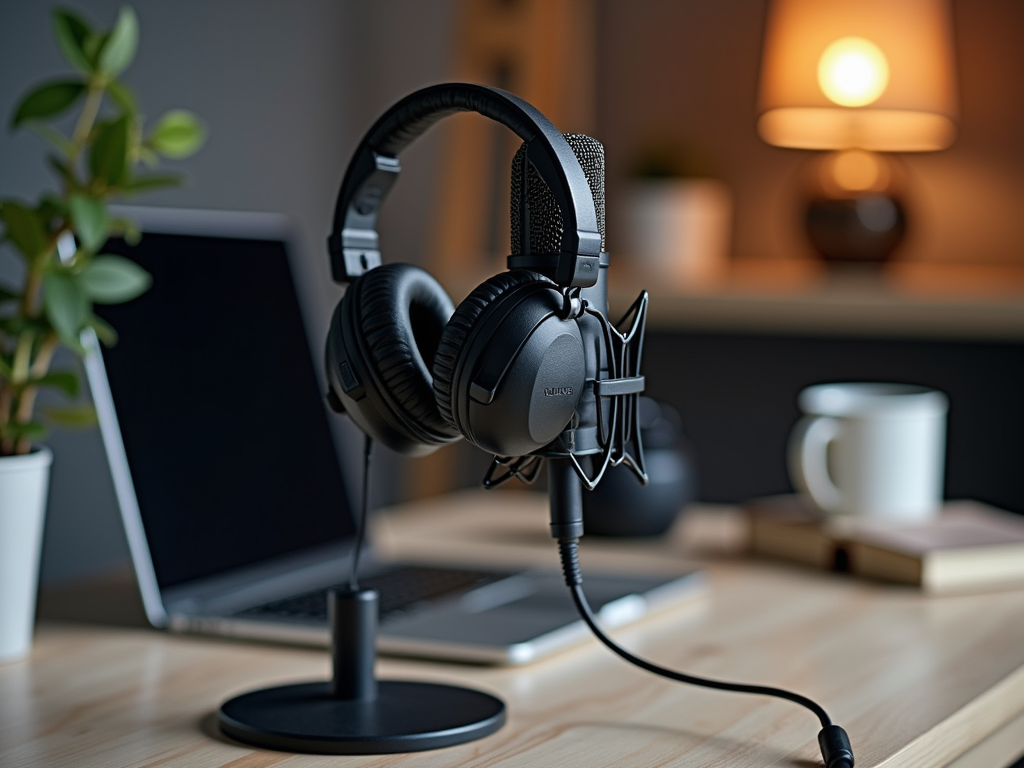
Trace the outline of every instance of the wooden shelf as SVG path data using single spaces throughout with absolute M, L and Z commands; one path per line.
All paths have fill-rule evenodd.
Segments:
M 643 286 L 650 292 L 649 328 L 663 330 L 695 330 L 812 335 L 851 335 L 1008 340 L 1024 340 L 1024 268 L 1013 265 L 942 265 L 920 264 L 889 265 L 885 270 L 828 270 L 819 262 L 758 259 L 735 260 L 719 280 L 684 291 L 667 287 L 655 277 L 627 271 L 613 262 L 610 303 L 614 314 L 625 310 Z

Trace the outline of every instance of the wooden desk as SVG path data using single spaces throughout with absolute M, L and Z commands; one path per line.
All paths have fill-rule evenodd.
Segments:
M 219 735 L 213 714 L 223 699 L 251 688 L 289 681 L 327 678 L 328 663 L 324 652 L 169 635 L 147 629 L 46 622 L 40 626 L 31 659 L 0 667 L 0 766 L 129 766 L 262 768 L 266 766 L 461 766 L 515 768 L 530 766 L 783 766 L 803 768 L 820 765 L 814 716 L 789 702 L 692 688 L 655 678 L 620 661 L 594 642 L 528 667 L 507 669 L 385 659 L 379 664 L 379 676 L 459 682 L 498 693 L 509 705 L 508 725 L 484 740 L 440 751 L 397 756 L 358 757 L 300 756 L 255 750 Z M 913 591 L 735 557 L 735 515 L 704 510 L 693 513 L 664 540 L 634 543 L 583 541 L 582 566 L 672 568 L 699 564 L 707 569 L 710 587 L 707 597 L 614 634 L 628 647 L 663 664 L 700 674 L 793 688 L 818 700 L 852 736 L 859 768 L 946 765 L 1003 768 L 1024 751 L 1024 590 L 959 597 L 924 597 Z M 376 533 L 389 552 L 505 562 L 556 562 L 555 546 L 546 537 L 545 498 L 523 492 L 472 493 L 377 516 Z

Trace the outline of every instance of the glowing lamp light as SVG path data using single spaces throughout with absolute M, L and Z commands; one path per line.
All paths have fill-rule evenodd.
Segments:
M 883 190 L 890 182 L 890 170 L 885 162 L 875 153 L 855 149 L 831 153 L 825 157 L 819 168 L 821 184 L 835 194 L 854 193 Z
M 844 37 L 834 42 L 825 49 L 818 63 L 818 81 L 822 90 L 829 99 L 839 105 L 849 107 L 865 106 L 877 100 L 885 90 L 889 79 L 888 61 L 879 47 L 870 41 L 859 37 Z

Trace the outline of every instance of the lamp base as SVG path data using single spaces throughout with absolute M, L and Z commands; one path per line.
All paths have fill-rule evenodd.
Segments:
M 828 262 L 878 264 L 888 261 L 906 233 L 906 212 L 898 194 L 897 167 L 888 157 L 859 150 L 849 150 L 823 156 L 814 163 L 810 179 L 805 212 L 805 226 L 809 240 L 821 258 Z
M 218 717 L 222 731 L 233 738 L 255 746 L 292 752 L 327 754 L 376 754 L 412 752 L 452 746 L 487 736 L 501 728 L 507 718 L 503 701 L 486 693 L 456 686 L 420 682 L 378 681 L 377 697 L 370 699 L 340 699 L 333 696 L 330 682 L 318 682 L 288 685 L 257 690 L 230 699 L 221 706 Z

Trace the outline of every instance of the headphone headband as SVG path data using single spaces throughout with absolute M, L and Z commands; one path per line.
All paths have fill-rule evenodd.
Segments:
M 527 156 L 551 191 L 561 211 L 564 223 L 561 247 L 552 277 L 562 285 L 589 287 L 597 281 L 601 244 L 592 194 L 580 163 L 560 132 L 534 106 L 503 90 L 476 84 L 453 83 L 432 86 L 416 91 L 395 104 L 376 121 L 359 145 L 345 173 L 336 204 L 332 235 L 328 239 L 333 279 L 338 282 L 347 282 L 381 263 L 376 222 L 380 206 L 401 168 L 396 155 L 437 121 L 456 112 L 473 111 L 507 126 L 527 143 Z

